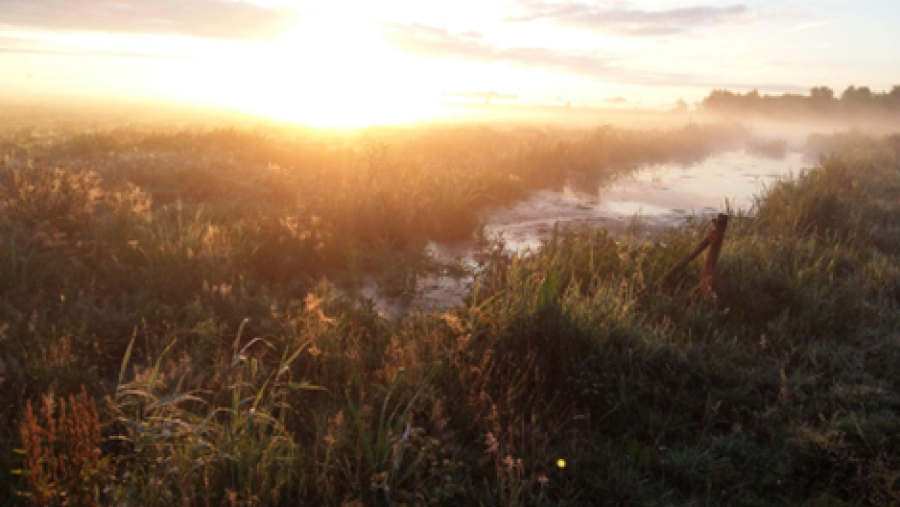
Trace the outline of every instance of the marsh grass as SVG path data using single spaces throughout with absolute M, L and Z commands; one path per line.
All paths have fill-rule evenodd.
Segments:
M 768 158 L 783 159 L 786 155 L 789 147 L 787 141 L 780 139 L 770 139 L 759 138 L 751 140 L 747 144 L 747 151 L 754 154 L 763 156 Z
M 510 149 L 509 133 L 475 129 L 419 135 L 397 156 L 390 149 L 331 144 L 292 152 L 299 145 L 235 132 L 147 136 L 141 132 L 78 139 L 59 148 L 10 143 L 0 175 L 0 349 L 3 419 L 0 460 L 3 470 L 22 470 L 1 489 L 9 506 L 52 492 L 41 504 L 214 505 L 890 505 L 900 502 L 899 296 L 900 292 L 900 154 L 896 137 L 843 145 L 810 170 L 773 186 L 759 198 L 755 215 L 733 217 L 719 263 L 735 292 L 728 308 L 692 296 L 699 268 L 690 266 L 672 295 L 655 290 L 664 273 L 705 235 L 708 225 L 700 220 L 649 241 L 588 228 L 555 230 L 538 251 L 515 255 L 487 242 L 473 290 L 464 305 L 442 314 L 417 312 L 389 320 L 368 303 L 347 300 L 320 277 L 367 270 L 399 253 L 417 260 L 417 243 L 454 234 L 428 225 L 467 210 L 554 182 L 557 167 L 630 160 L 630 149 L 647 158 L 701 150 L 694 133 L 639 134 L 600 128 L 580 141 L 544 141 Z M 95 408 L 100 451 L 88 481 L 42 473 L 50 458 L 98 438 L 62 437 L 49 452 L 33 442 L 38 421 L 71 419 L 63 409 L 37 416 L 23 400 L 62 399 L 80 392 L 74 404 Z M 454 190 L 438 207 L 438 189 L 448 186 Z

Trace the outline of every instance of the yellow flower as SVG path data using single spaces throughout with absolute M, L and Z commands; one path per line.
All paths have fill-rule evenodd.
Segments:
M 556 461 L 558 468 L 562 468 L 561 469 L 566 467 L 566 462 L 565 460 L 560 458 Z

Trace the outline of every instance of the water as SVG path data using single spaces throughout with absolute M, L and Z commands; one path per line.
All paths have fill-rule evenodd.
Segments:
M 718 153 L 700 162 L 691 164 L 667 163 L 646 165 L 611 181 L 571 181 L 561 190 L 543 190 L 511 207 L 488 210 L 483 217 L 489 235 L 502 234 L 509 248 L 515 251 L 536 248 L 556 224 L 574 224 L 586 222 L 607 227 L 613 232 L 624 229 L 635 215 L 639 215 L 650 228 L 662 228 L 680 224 L 689 215 L 705 215 L 725 211 L 727 203 L 734 210 L 752 211 L 753 199 L 766 186 L 782 178 L 797 174 L 809 165 L 801 152 L 790 152 L 780 159 L 768 158 L 741 150 Z
M 733 210 L 753 211 L 754 199 L 764 188 L 782 178 L 794 176 L 810 165 L 801 152 L 788 152 L 783 158 L 771 158 L 741 150 L 717 153 L 700 162 L 689 164 L 667 163 L 638 166 L 614 180 L 587 176 L 573 177 L 561 190 L 543 190 L 511 206 L 486 209 L 481 215 L 488 236 L 502 236 L 508 250 L 520 252 L 540 247 L 540 241 L 551 233 L 555 225 L 577 225 L 581 223 L 604 227 L 614 234 L 626 230 L 636 214 L 642 218 L 643 229 L 647 235 L 681 224 L 691 215 L 708 215 L 724 211 L 729 207 Z M 419 276 L 414 291 L 402 300 L 381 296 L 374 280 L 364 284 L 361 294 L 374 300 L 377 308 L 389 314 L 397 315 L 413 308 L 428 310 L 442 310 L 460 303 L 468 291 L 472 279 L 432 273 Z M 428 246 L 431 255 L 443 262 L 459 261 L 474 268 L 474 245 L 470 243 L 443 244 L 434 242 Z

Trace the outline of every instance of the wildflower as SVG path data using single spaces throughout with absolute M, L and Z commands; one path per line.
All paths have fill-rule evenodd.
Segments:
M 499 444 L 493 434 L 489 432 L 485 437 L 486 446 L 487 446 L 485 453 L 489 455 L 495 453 L 498 449 Z
M 345 425 L 345 420 L 344 416 L 343 411 L 339 411 L 336 415 L 333 420 L 333 424 L 338 428 L 343 428 Z
M 464 328 L 458 317 L 450 313 L 446 313 L 441 315 L 441 317 L 448 326 L 452 330 L 457 333 L 463 333 L 465 329 Z
M 305 305 L 307 311 L 311 311 L 315 309 L 322 303 L 323 299 L 318 297 L 311 293 L 309 293 L 305 299 Z
M 566 466 L 566 461 L 563 459 L 561 458 L 557 460 L 557 467 L 561 469 L 564 469 Z

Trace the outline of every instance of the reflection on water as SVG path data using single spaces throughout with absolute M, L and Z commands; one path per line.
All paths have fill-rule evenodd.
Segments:
M 700 162 L 691 164 L 668 163 L 637 166 L 610 182 L 601 175 L 574 175 L 563 189 L 543 190 L 510 207 L 501 207 L 485 210 L 481 216 L 488 236 L 502 235 L 508 249 L 518 251 L 538 248 L 541 239 L 550 234 L 555 225 L 576 225 L 583 223 L 606 227 L 613 235 L 626 230 L 635 215 L 641 215 L 646 234 L 681 224 L 687 216 L 713 214 L 726 209 L 752 211 L 755 196 L 767 185 L 787 176 L 795 175 L 809 165 L 801 152 L 790 152 L 781 158 L 770 158 L 740 150 L 715 154 Z M 441 310 L 460 303 L 468 291 L 472 279 L 432 273 L 418 277 L 413 289 L 403 300 L 380 296 L 376 286 L 371 283 L 361 291 L 373 300 L 379 310 L 396 315 L 413 308 Z M 460 261 L 465 265 L 474 266 L 474 245 L 470 243 L 445 244 L 431 243 L 429 253 L 438 261 L 444 263 Z
M 733 209 L 749 210 L 753 204 L 753 197 L 758 194 L 763 185 L 771 183 L 780 178 L 797 172 L 804 167 L 804 158 L 801 152 L 791 152 L 780 159 L 767 158 L 742 151 L 731 151 L 712 156 L 701 162 L 688 166 L 673 164 L 661 164 L 651 165 L 599 188 L 597 196 L 601 207 L 613 213 L 624 214 L 640 213 L 650 215 L 678 212 L 682 213 L 714 211 L 723 210 L 726 198 Z
M 511 207 L 488 210 L 483 216 L 488 234 L 502 234 L 511 249 L 518 250 L 537 247 L 555 224 L 574 224 L 588 222 L 608 227 L 614 232 L 625 227 L 634 215 L 641 215 L 650 226 L 665 227 L 680 223 L 686 216 L 711 214 L 724 210 L 726 206 L 751 212 L 755 197 L 767 185 L 783 177 L 798 173 L 808 164 L 801 152 L 790 152 L 780 159 L 766 157 L 740 150 L 715 154 L 700 162 L 691 164 L 668 163 L 640 166 L 611 181 L 582 176 L 570 179 L 569 184 L 560 191 L 544 190 Z

